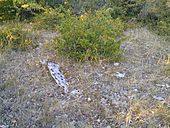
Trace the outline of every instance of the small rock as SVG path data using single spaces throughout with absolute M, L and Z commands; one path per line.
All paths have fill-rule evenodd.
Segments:
M 7 125 L 0 125 L 0 128 L 9 128 L 9 126 Z
M 100 104 L 106 105 L 107 101 L 105 98 L 102 98 L 100 102 L 102 103 Z
M 168 102 L 167 107 L 170 108 L 170 103 L 169 104 Z
M 122 124 L 120 128 L 126 128 L 127 127 L 126 124 Z
M 47 60 L 43 59 L 41 61 L 40 59 L 40 63 L 43 65 L 46 65 L 47 64 Z
M 118 78 L 124 78 L 125 77 L 125 73 L 123 72 L 115 72 L 117 73 L 113 76 L 116 76 Z
M 153 98 L 160 101 L 164 101 L 166 99 L 164 97 L 158 96 L 153 96 Z
M 102 67 L 103 71 L 105 68 L 106 67 Z
M 91 100 L 90 96 L 87 100 L 88 101 L 90 102 Z
M 139 91 L 137 90 L 139 89 L 134 89 L 135 92 Z
M 109 125 L 105 128 L 111 128 L 111 126 Z
M 114 66 L 119 66 L 119 63 L 114 63 Z
M 170 86 L 167 84 L 158 84 L 155 86 L 162 87 L 169 88 Z
M 98 120 L 96 121 L 100 123 L 100 119 L 96 119 Z
M 170 85 L 168 84 L 164 85 L 167 87 L 165 88 L 170 88 Z
M 80 95 L 81 93 L 81 91 L 77 89 L 75 89 L 71 91 L 71 94 L 75 96 L 76 95 Z

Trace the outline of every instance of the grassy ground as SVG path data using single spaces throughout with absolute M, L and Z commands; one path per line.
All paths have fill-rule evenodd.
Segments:
M 34 41 L 38 46 L 36 49 L 24 52 L 11 52 L 1 54 L 0 59 L 0 127 L 5 128 L 59 128 L 116 128 L 114 127 L 123 128 L 129 127 L 132 128 L 139 127 L 144 128 L 148 127 L 149 128 L 162 127 L 166 128 L 170 127 L 170 79 L 169 74 L 167 74 L 168 55 L 170 52 L 170 42 L 169 42 L 147 30 L 147 28 L 138 28 L 128 30 L 124 33 L 128 38 L 122 45 L 124 61 L 118 64 L 101 62 L 97 63 L 88 62 L 82 63 L 76 63 L 69 60 L 69 59 L 60 57 L 54 54 L 53 51 L 46 48 L 44 43 L 47 39 L 50 43 L 54 43 L 50 40 L 58 34 L 51 32 L 43 31 L 37 32 L 39 38 Z M 69 94 L 64 94 L 62 88 L 58 87 L 50 75 L 45 64 L 40 63 L 44 60 L 55 62 L 59 64 L 69 84 Z M 125 78 L 118 78 L 115 76 L 116 72 L 121 72 L 125 73 Z

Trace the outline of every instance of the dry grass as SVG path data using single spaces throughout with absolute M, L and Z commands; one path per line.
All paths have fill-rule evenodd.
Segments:
M 19 127 L 43 127 L 48 128 L 52 127 L 63 128 L 82 128 L 129 127 L 165 127 L 169 128 L 169 118 L 170 112 L 168 107 L 170 103 L 169 98 L 169 87 L 164 85 L 168 85 L 170 80 L 169 76 L 163 73 L 163 62 L 167 62 L 166 56 L 169 52 L 169 47 L 167 48 L 169 42 L 165 42 L 164 40 L 150 32 L 145 28 L 138 28 L 126 31 L 125 34 L 129 37 L 122 45 L 125 61 L 116 66 L 112 63 L 101 62 L 97 64 L 92 62 L 78 63 L 73 62 L 66 58 L 54 54 L 52 49 L 47 49 L 43 43 L 45 40 L 49 40 L 57 34 L 49 32 L 39 32 L 41 39 L 35 41 L 40 45 L 36 49 L 25 52 L 13 52 L 1 55 L 0 62 L 0 82 L 0 88 L 4 88 L 0 90 L 0 111 L 2 116 L 0 120 L 0 126 Z M 51 77 L 45 65 L 40 64 L 40 60 L 46 60 L 55 62 L 59 64 L 69 84 L 69 94 L 63 94 L 63 89 L 57 86 Z M 119 79 L 113 75 L 117 72 L 122 72 L 122 71 L 126 73 L 125 78 Z M 164 101 L 160 101 L 153 98 L 155 96 L 160 96 L 164 98 Z M 71 92 L 76 89 L 80 91 L 76 95 Z

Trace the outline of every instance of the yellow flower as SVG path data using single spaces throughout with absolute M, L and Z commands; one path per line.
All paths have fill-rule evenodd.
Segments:
M 80 20 L 83 21 L 87 19 L 87 17 L 86 12 L 85 14 L 80 16 Z
M 30 6 L 27 4 L 25 4 L 20 7 L 24 8 L 28 8 Z

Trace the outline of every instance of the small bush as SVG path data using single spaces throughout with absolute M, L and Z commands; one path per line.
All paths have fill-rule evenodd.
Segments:
M 27 34 L 29 33 L 25 30 L 23 30 L 23 26 L 20 24 L 7 24 L 9 25 L 5 25 L 1 27 L 0 32 L 0 51 L 3 52 L 9 49 L 16 50 L 25 50 L 29 48 L 29 47 L 33 47 L 33 43 L 32 42 L 28 37 Z
M 56 38 L 57 42 L 56 44 L 58 52 L 76 60 L 76 61 L 91 60 L 95 60 L 104 59 L 108 60 L 117 61 L 120 59 L 121 53 L 120 47 L 121 39 L 117 39 L 121 36 L 124 26 L 123 22 L 119 19 L 117 19 L 113 20 L 109 12 L 109 10 L 97 10 L 95 14 L 87 13 L 79 17 L 74 16 L 69 13 L 66 15 L 63 14 L 62 21 L 61 25 L 59 27 L 60 33 L 61 31 L 61 36 L 58 38 Z

